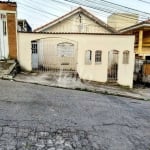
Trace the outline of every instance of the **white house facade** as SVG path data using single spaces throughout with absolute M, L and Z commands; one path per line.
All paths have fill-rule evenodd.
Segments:
M 18 59 L 21 66 L 23 69 L 30 71 L 34 69 L 43 68 L 45 69 L 70 70 L 76 71 L 81 79 L 99 82 L 115 82 L 121 85 L 128 86 L 132 88 L 133 82 L 134 58 L 134 36 L 128 35 L 124 35 L 116 34 L 113 29 L 102 22 L 102 21 L 95 18 L 89 13 L 81 8 L 79 8 L 54 21 L 35 30 L 37 32 L 29 33 L 18 32 Z M 84 20 L 84 24 L 88 25 L 91 20 L 92 27 L 88 27 L 88 30 L 83 30 L 86 28 L 80 28 L 80 23 Z M 76 18 L 78 15 L 78 23 L 75 27 L 71 25 L 68 26 L 68 17 L 69 19 L 69 24 L 76 23 L 72 19 Z M 70 27 L 67 33 L 66 27 Z M 58 29 L 60 24 L 60 30 Z M 92 28 L 96 26 L 98 28 Z M 80 19 L 85 18 L 87 19 Z

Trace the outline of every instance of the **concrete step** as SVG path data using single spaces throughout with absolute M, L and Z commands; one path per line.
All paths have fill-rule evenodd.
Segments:
M 4 79 L 9 78 L 9 79 L 13 78 L 11 74 L 11 73 L 15 67 L 16 65 L 16 64 L 15 60 L 7 60 L 3 61 L 0 61 L 0 78 L 6 78 Z

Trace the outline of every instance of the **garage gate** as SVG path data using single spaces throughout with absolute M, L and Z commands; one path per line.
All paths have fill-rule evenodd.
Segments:
M 32 69 L 35 70 L 45 71 L 54 70 L 70 70 L 74 71 L 76 70 L 77 60 L 77 43 L 73 41 L 68 40 L 59 38 L 49 38 L 45 39 L 35 40 L 31 42 L 32 54 Z

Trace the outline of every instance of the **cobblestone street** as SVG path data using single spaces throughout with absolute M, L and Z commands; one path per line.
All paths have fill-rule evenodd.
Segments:
M 91 142 L 88 137 L 88 133 L 82 130 L 76 130 L 72 128 L 58 129 L 51 129 L 50 127 L 38 122 L 31 122 L 37 125 L 38 126 L 33 128 L 29 127 L 25 127 L 18 124 L 20 123 L 9 121 L 11 122 L 2 120 L 1 121 L 4 125 L 0 127 L 1 132 L 0 141 L 0 149 L 3 150 L 7 149 L 12 150 L 18 149 L 21 150 L 66 150 L 81 149 L 85 150 L 98 149 L 98 146 L 95 144 L 94 146 Z M 24 121 L 24 123 L 28 123 L 28 121 Z
M 71 90 L 58 88 L 49 87 L 25 83 L 20 83 L 8 81 L 0 80 L 0 150 L 150 150 L 150 101 L 143 101 L 109 95 L 105 95 L 88 92 Z

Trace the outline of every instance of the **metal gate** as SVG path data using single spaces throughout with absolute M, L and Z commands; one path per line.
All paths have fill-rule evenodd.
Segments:
M 75 42 L 74 42 L 59 38 L 48 38 L 44 39 L 41 39 L 37 41 L 32 41 L 32 68 L 35 69 L 43 71 L 56 70 L 76 70 L 77 58 L 77 50 L 76 52 L 77 46 Z
M 108 81 L 111 82 L 116 82 L 118 79 L 118 65 L 119 55 L 119 51 L 115 50 L 111 50 L 113 51 L 109 51 L 108 56 Z

